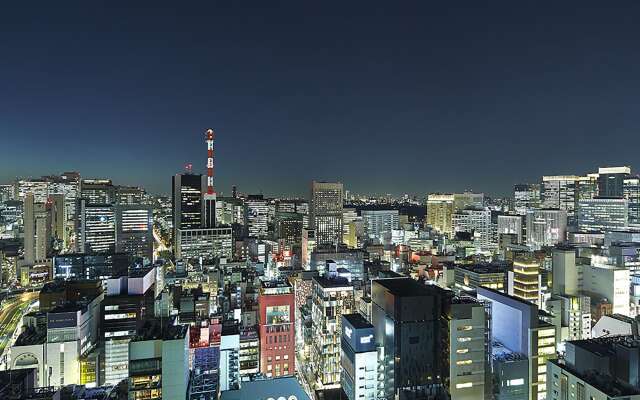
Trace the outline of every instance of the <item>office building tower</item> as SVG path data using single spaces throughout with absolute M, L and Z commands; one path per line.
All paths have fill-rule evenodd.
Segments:
M 285 249 L 290 250 L 294 248 L 300 249 L 302 238 L 303 220 L 302 215 L 294 212 L 283 212 L 277 211 L 275 221 L 275 234 L 280 243 Z
M 117 231 L 116 238 L 116 252 L 121 253 L 128 253 L 135 257 L 139 257 L 151 261 L 153 260 L 153 212 L 151 206 L 145 205 L 120 205 L 115 206 Z
M 580 271 L 576 264 L 576 249 L 568 246 L 558 246 L 553 249 L 552 256 L 552 293 L 558 295 L 564 295 L 573 296 L 578 295 L 581 288 L 579 281 L 582 279 Z
M 599 197 L 592 199 L 578 201 L 577 221 L 579 230 L 587 232 L 603 232 L 609 230 L 617 230 L 627 227 L 629 209 L 627 200 L 622 198 L 608 198 Z
M 564 210 L 568 216 L 573 217 L 576 203 L 576 190 L 582 177 L 571 175 L 563 175 L 561 176 L 543 176 L 542 185 L 542 207 L 552 209 Z
M 17 194 L 17 198 L 24 201 L 24 199 L 27 193 L 31 193 L 34 197 L 34 203 L 45 203 L 49 196 L 49 182 L 44 179 L 32 179 L 28 180 L 19 180 L 15 183 L 16 187 Z
M 541 204 L 541 188 L 540 184 L 516 184 L 514 187 L 514 210 L 516 214 L 522 215 L 526 215 L 527 211 L 530 210 L 540 208 Z
M 145 205 L 149 203 L 148 197 L 146 192 L 143 188 L 139 187 L 131 186 L 115 186 L 115 203 L 119 205 L 129 206 L 138 205 Z
M 454 194 L 454 212 L 460 211 L 466 209 L 480 209 L 484 208 L 484 193 L 463 192 Z
M 296 369 L 295 364 L 295 300 L 293 288 L 287 281 L 262 281 L 258 298 L 259 310 L 258 318 L 260 342 L 260 372 L 269 377 L 276 377 L 294 374 Z
M 597 181 L 598 189 L 598 197 L 622 198 L 624 192 L 623 187 L 625 178 L 630 175 L 631 171 L 630 167 L 603 167 L 599 168 Z
M 77 237 L 76 241 L 77 251 L 81 253 L 91 253 L 114 252 L 116 243 L 116 218 L 114 206 L 109 204 L 91 204 L 84 198 L 79 200 L 78 215 L 76 222 L 76 229 Z
M 266 238 L 268 234 L 268 222 L 269 202 L 261 195 L 249 195 L 245 201 L 246 211 L 246 216 L 247 232 L 249 237 L 262 238 Z
M 334 245 L 342 243 L 343 225 L 343 184 L 339 183 L 321 182 L 313 181 L 311 187 L 311 193 L 309 205 L 309 213 L 310 227 L 315 230 L 316 240 L 316 244 L 330 244 Z
M 452 217 L 454 210 L 454 194 L 429 194 L 427 200 L 427 213 L 426 220 L 427 224 L 437 231 L 444 234 L 452 234 L 453 230 L 452 221 Z
M 473 400 L 492 399 L 491 370 L 490 358 L 491 352 L 491 331 L 490 308 L 488 304 L 483 304 L 470 297 L 457 297 L 452 299 L 449 311 L 448 342 L 450 347 L 449 352 L 449 392 L 451 399 L 462 400 Z
M 515 240 L 514 244 L 522 244 L 523 226 L 523 217 L 520 215 L 497 215 L 497 234 L 499 238 L 501 234 L 502 235 L 513 235 L 516 240 Z
M 24 259 L 27 264 L 33 264 L 36 258 L 35 253 L 35 246 L 36 248 L 35 239 L 36 234 L 35 227 L 35 199 L 33 193 L 26 193 L 24 197 L 23 215 L 24 225 Z
M 316 248 L 315 231 L 303 228 L 302 233 L 302 241 L 301 260 L 301 264 L 303 269 L 308 270 L 311 268 L 311 255 Z
M 343 392 L 349 400 L 377 400 L 378 383 L 377 374 L 377 351 L 374 336 L 374 327 L 359 313 L 342 315 L 341 355 L 341 383 Z
M 354 287 L 345 279 L 329 275 L 313 278 L 312 301 L 312 321 L 311 332 L 314 338 L 311 350 L 311 370 L 317 384 L 317 389 L 326 389 L 340 387 L 340 376 L 341 372 L 340 359 L 340 339 L 342 334 L 341 315 L 355 313 Z
M 457 211 L 452 216 L 452 223 L 454 232 L 466 232 L 471 234 L 475 243 L 482 249 L 487 249 L 492 247 L 492 234 L 491 211 L 487 209 L 472 209 L 469 208 Z
M 59 243 L 62 248 L 66 247 L 68 243 L 67 224 L 67 210 L 64 194 L 52 194 L 49 201 L 50 205 L 51 231 L 54 240 Z
M 449 378 L 449 336 L 446 312 L 452 293 L 437 286 L 424 285 L 410 278 L 373 279 L 371 288 L 372 310 L 372 323 L 375 329 L 374 333 L 377 347 L 382 348 L 378 366 L 382 383 L 378 398 L 386 399 L 405 398 L 429 398 L 446 391 Z
M 128 276 L 107 279 L 107 292 L 101 305 L 101 335 L 104 345 L 104 352 L 105 366 L 103 382 L 108 385 L 114 385 L 129 377 L 129 342 L 143 326 L 146 320 L 153 318 L 154 314 L 155 283 L 156 272 L 154 267 L 133 272 Z
M 177 229 L 196 229 L 202 227 L 202 215 L 203 211 L 202 198 L 202 194 L 205 187 L 205 180 L 203 175 L 186 173 L 184 174 L 177 174 L 172 177 L 172 200 L 173 222 L 173 230 L 174 244 L 179 243 L 174 239 L 178 237 Z
M 566 355 L 563 360 L 552 360 L 547 364 L 548 400 L 579 399 L 636 400 L 640 399 L 640 383 L 638 379 L 638 361 L 640 354 L 640 342 L 636 335 L 607 337 L 595 339 L 571 341 L 566 343 Z
M 80 186 L 80 198 L 85 199 L 87 203 L 91 205 L 98 204 L 98 205 L 111 204 L 115 203 L 116 199 L 116 189 L 113 185 L 111 180 L 107 179 L 82 179 Z
M 131 254 L 121 253 L 83 254 L 73 253 L 65 253 L 53 257 L 53 277 L 57 279 L 69 279 L 73 280 L 78 279 L 104 279 L 118 277 L 127 275 L 128 269 L 133 262 Z
M 636 225 L 640 224 L 640 176 L 629 176 L 624 179 L 623 184 L 623 197 L 627 200 L 628 204 L 629 212 L 629 225 Z
M 399 210 L 362 210 L 361 215 L 363 222 L 364 232 L 367 237 L 382 243 L 390 242 L 392 230 L 397 230 L 399 226 Z
M 533 400 L 546 398 L 547 390 L 546 382 L 547 378 L 547 361 L 556 358 L 556 327 L 547 322 L 539 317 L 538 307 L 534 304 L 509 295 L 479 286 L 477 293 L 478 300 L 491 303 L 491 333 L 494 341 L 498 342 L 503 354 L 511 354 L 507 356 L 501 356 L 494 358 L 494 371 L 501 373 L 495 387 L 498 398 L 509 398 L 507 394 L 514 394 L 514 386 L 516 394 L 526 387 L 526 391 L 521 398 Z M 513 365 L 515 369 L 510 373 L 504 374 L 504 367 L 507 359 L 524 361 Z
M 128 398 L 132 400 L 153 400 L 170 399 L 183 400 L 187 399 L 189 378 L 189 325 L 170 325 L 160 320 L 150 321 L 138 330 L 137 334 L 129 344 L 128 373 Z
M 514 260 L 512 270 L 508 272 L 508 288 L 507 293 L 515 297 L 534 304 L 541 307 L 542 293 L 542 277 L 540 269 L 540 262 L 527 253 L 523 255 L 517 255 Z
M 566 239 L 567 225 L 567 214 L 565 210 L 553 209 L 542 209 L 538 210 L 531 210 L 527 212 L 526 219 L 526 244 L 534 249 L 538 249 L 545 247 L 553 246 L 559 243 L 563 243 Z
M 198 260 L 201 258 L 204 260 L 211 260 L 223 258 L 231 258 L 233 253 L 233 239 L 232 228 L 228 227 L 219 227 L 217 228 L 187 229 L 178 229 L 175 241 L 175 255 L 176 259 L 192 260 Z
M 365 251 L 361 249 L 351 249 L 343 245 L 334 247 L 329 245 L 323 245 L 315 248 L 310 257 L 310 269 L 319 272 L 321 275 L 327 272 L 327 263 L 335 264 L 336 268 L 347 270 L 354 280 L 364 280 L 364 265 Z

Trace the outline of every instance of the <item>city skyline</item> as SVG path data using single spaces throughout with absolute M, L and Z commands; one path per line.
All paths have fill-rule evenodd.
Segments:
M 147 8 L 103 6 L 42 6 L 35 10 L 15 3 L 4 8 L 0 21 L 5 40 L 0 47 L 8 62 L 0 65 L 6 84 L 0 96 L 0 134 L 5 155 L 0 181 L 8 183 L 18 176 L 37 176 L 77 169 L 86 177 L 110 176 L 116 183 L 143 186 L 153 193 L 169 193 L 171 176 L 182 171 L 184 163 L 193 163 L 195 173 L 205 172 L 206 158 L 202 149 L 202 134 L 208 127 L 216 128 L 216 188 L 228 194 L 233 184 L 242 192 L 307 196 L 310 180 L 341 181 L 352 193 L 400 193 L 457 192 L 467 189 L 498 195 L 510 194 L 513 184 L 535 181 L 542 175 L 590 172 L 602 165 L 637 165 L 640 119 L 634 111 L 639 83 L 634 73 L 637 4 L 613 9 L 580 2 L 580 9 L 565 3 L 548 8 L 507 4 L 447 6 L 443 5 L 341 4 L 306 5 L 290 4 L 282 8 L 257 6 L 250 9 L 216 5 Z

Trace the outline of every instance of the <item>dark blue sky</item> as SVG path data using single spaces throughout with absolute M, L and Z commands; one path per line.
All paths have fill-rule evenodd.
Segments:
M 515 182 L 538 179 L 543 174 L 588 172 L 604 164 L 630 164 L 640 169 L 640 2 L 492 2 L 488 7 L 477 1 L 452 2 L 284 2 L 147 2 L 110 1 L 99 7 L 97 2 L 15 2 L 4 3 L 0 12 L 0 183 L 18 176 L 34 176 L 77 169 L 85 176 L 111 177 L 118 183 L 143 185 L 153 192 L 170 192 L 170 176 L 192 161 L 195 170 L 204 170 L 206 153 L 202 134 L 208 126 L 217 129 L 216 168 L 218 191 L 229 193 L 233 183 L 243 192 L 307 194 L 310 179 L 341 180 L 354 192 L 425 193 L 469 188 L 490 193 L 508 193 Z

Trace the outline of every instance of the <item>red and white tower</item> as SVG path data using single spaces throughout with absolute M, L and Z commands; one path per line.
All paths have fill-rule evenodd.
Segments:
M 212 129 L 208 129 L 206 132 L 206 140 L 208 153 L 207 164 L 207 194 L 211 195 L 215 194 L 213 181 L 214 165 L 214 139 L 215 131 Z
M 214 141 L 215 131 L 212 129 L 208 129 L 205 133 L 205 140 L 207 144 L 207 179 L 206 177 L 207 190 L 203 197 L 203 228 L 213 228 L 216 226 L 215 219 L 215 211 L 216 195 L 213 182 L 214 176 Z

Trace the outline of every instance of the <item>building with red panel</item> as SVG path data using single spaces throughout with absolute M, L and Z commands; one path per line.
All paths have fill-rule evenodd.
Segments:
M 270 377 L 293 375 L 295 371 L 295 299 L 293 287 L 286 281 L 264 281 L 261 286 L 258 302 L 259 306 L 260 365 L 260 372 Z

